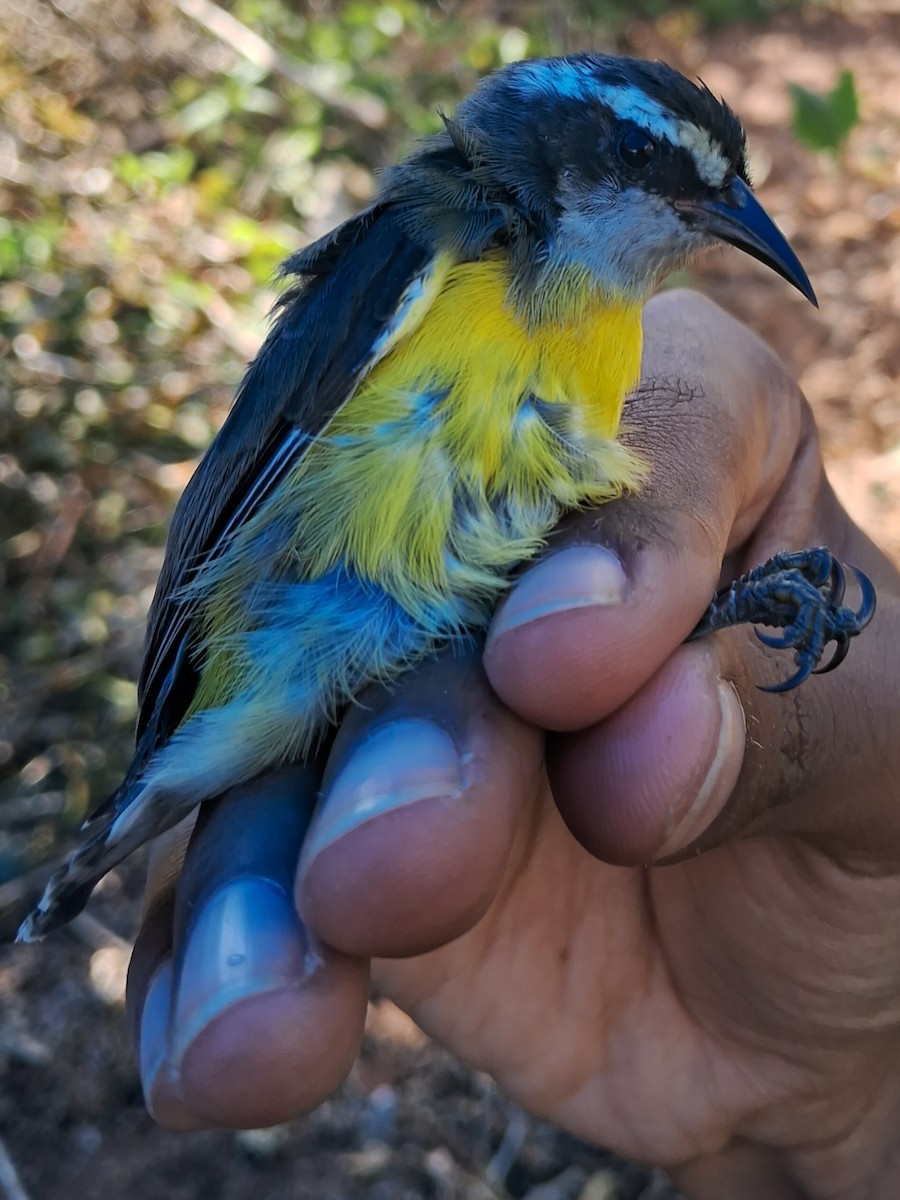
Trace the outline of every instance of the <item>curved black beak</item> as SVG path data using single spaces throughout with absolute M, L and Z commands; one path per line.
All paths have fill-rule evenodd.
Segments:
M 676 201 L 676 208 L 683 214 L 693 218 L 710 234 L 742 250 L 771 268 L 795 287 L 817 308 L 818 304 L 806 272 L 788 242 L 743 180 L 736 177 L 725 193 L 717 199 L 691 201 L 683 200 Z

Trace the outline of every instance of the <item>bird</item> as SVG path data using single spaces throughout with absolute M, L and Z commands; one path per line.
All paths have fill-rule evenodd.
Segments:
M 278 302 L 271 331 L 237 389 L 234 405 L 178 503 L 147 628 L 134 758 L 119 789 L 86 821 L 85 840 L 54 874 L 19 937 L 38 939 L 81 911 L 98 879 L 135 848 L 242 781 L 311 754 L 368 682 L 389 683 L 443 647 L 479 639 L 517 569 L 535 557 L 564 513 L 640 490 L 651 466 L 618 438 L 623 404 L 640 376 L 642 307 L 667 276 L 716 243 L 729 243 L 766 264 L 815 304 L 814 292 L 801 262 L 751 190 L 744 128 L 726 102 L 662 62 L 586 53 L 512 63 L 484 79 L 433 134 L 385 172 L 373 203 L 283 264 L 289 285 Z M 714 597 L 694 636 L 745 620 L 780 628 L 770 643 L 794 650 L 798 672 L 778 688 L 793 687 L 819 665 L 826 642 L 835 642 L 834 667 L 874 612 L 874 589 L 858 571 L 864 598 L 858 612 L 842 606 L 844 570 L 825 547 L 786 552 Z

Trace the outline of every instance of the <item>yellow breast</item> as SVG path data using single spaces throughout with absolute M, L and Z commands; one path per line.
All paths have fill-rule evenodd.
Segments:
M 638 376 L 641 342 L 639 305 L 609 306 L 573 287 L 568 303 L 568 320 L 539 323 L 531 328 L 510 303 L 507 265 L 502 258 L 445 267 L 443 283 L 424 320 L 378 367 L 339 419 L 338 425 L 355 425 L 375 408 L 402 407 L 402 393 L 411 385 L 427 389 L 435 383 L 451 389 L 440 409 L 444 436 L 460 466 L 489 488 L 504 477 L 504 462 L 515 437 L 515 417 L 530 392 L 546 403 L 568 406 L 593 435 L 607 439 L 615 437 L 625 395 Z
M 372 586 L 370 615 L 360 599 L 356 633 L 345 649 L 350 657 L 371 642 L 374 674 L 386 678 L 391 669 L 383 661 L 383 612 L 375 596 L 389 597 L 419 627 L 422 654 L 436 638 L 485 626 L 514 565 L 535 554 L 564 510 L 604 500 L 640 483 L 643 466 L 615 440 L 623 403 L 639 372 L 641 341 L 640 307 L 604 304 L 574 284 L 554 297 L 563 319 L 528 322 L 510 302 L 506 263 L 497 259 L 462 265 L 439 261 L 419 289 L 431 303 L 409 304 L 380 347 L 381 358 L 276 493 L 237 535 L 227 553 L 197 577 L 209 662 L 190 711 L 222 704 L 253 677 L 258 665 L 241 638 L 270 619 L 253 610 L 259 582 L 266 580 L 288 588 L 286 604 L 301 642 L 300 667 L 281 639 L 280 665 L 267 662 L 267 688 L 281 670 L 285 681 L 317 667 L 317 650 L 309 645 L 308 630 L 319 623 L 325 644 L 331 641 L 330 619 L 316 582 L 328 583 L 327 596 L 347 578 Z M 324 679 L 322 688 L 340 693 L 336 680 Z M 331 668 L 341 680 L 351 671 Z
M 498 575 L 534 552 L 563 509 L 609 498 L 640 482 L 642 465 L 615 441 L 624 400 L 639 375 L 641 343 L 640 306 L 604 303 L 574 282 L 555 299 L 565 318 L 529 323 L 510 302 L 508 268 L 501 257 L 461 265 L 439 260 L 426 282 L 432 301 L 391 334 L 390 348 L 323 432 L 264 511 L 248 523 L 237 541 L 244 544 L 277 523 L 295 530 L 283 557 L 285 573 L 311 580 L 342 564 L 407 602 L 416 590 L 444 596 L 455 587 L 447 572 L 461 559 L 483 573 Z M 234 579 L 220 580 L 219 594 L 236 594 L 247 581 L 240 576 L 257 557 L 234 554 Z
M 574 288 L 566 301 L 567 320 L 537 323 L 532 329 L 510 303 L 507 264 L 499 258 L 464 264 L 441 264 L 432 284 L 437 293 L 427 312 L 374 369 L 305 458 L 288 492 L 303 501 L 294 552 L 304 571 L 317 577 L 342 558 L 365 576 L 381 581 L 393 574 L 411 576 L 440 586 L 453 513 L 462 496 L 475 506 L 503 495 L 526 505 L 552 500 L 564 507 L 608 497 L 639 481 L 640 468 L 615 441 L 625 396 L 638 378 L 641 346 L 640 308 L 636 305 L 610 305 Z

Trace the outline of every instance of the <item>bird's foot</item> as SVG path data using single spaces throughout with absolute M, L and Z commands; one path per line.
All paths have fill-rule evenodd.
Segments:
M 812 673 L 825 673 L 837 667 L 847 655 L 850 640 L 866 627 L 876 611 L 876 591 L 868 577 L 855 567 L 850 567 L 863 594 L 858 610 L 843 605 L 845 582 L 844 567 L 825 546 L 796 552 L 779 553 L 717 592 L 707 611 L 687 640 L 694 640 L 717 630 L 745 623 L 764 625 L 782 630 L 782 635 L 772 636 L 756 630 L 757 638 L 772 648 L 793 650 L 797 672 L 784 682 L 760 689 L 771 692 L 785 692 L 799 685 Z M 833 641 L 836 647 L 831 658 L 824 666 L 820 665 L 826 646 Z

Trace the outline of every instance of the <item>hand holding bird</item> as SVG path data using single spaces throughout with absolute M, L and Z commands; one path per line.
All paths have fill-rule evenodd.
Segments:
M 898 1050 L 900 833 L 894 790 L 900 763 L 893 725 L 900 689 L 892 648 L 900 635 L 900 578 L 849 519 L 827 486 L 811 414 L 784 368 L 750 331 L 697 295 L 670 292 L 647 306 L 643 377 L 630 408 L 643 450 L 665 465 L 644 492 L 568 519 L 492 621 L 485 658 L 444 656 L 405 675 L 393 689 L 371 687 L 345 717 L 321 779 L 299 769 L 264 777 L 204 811 L 182 867 L 175 832 L 157 845 L 148 908 L 130 973 L 129 1002 L 146 1095 L 157 1120 L 170 1127 L 257 1126 L 319 1105 L 348 1070 L 360 1046 L 369 976 L 436 1038 L 496 1080 L 519 1103 L 585 1138 L 670 1170 L 687 1194 L 701 1198 L 805 1195 L 840 1200 L 897 1193 L 895 1071 Z M 757 689 L 782 677 L 783 660 L 744 627 L 682 646 L 703 596 L 780 545 L 828 542 L 871 574 L 881 593 L 880 617 L 838 671 L 786 698 Z M 308 828 L 319 786 L 324 800 Z
M 301 282 L 284 296 L 276 324 L 238 391 L 234 408 L 187 488 L 175 516 L 148 628 L 135 756 L 120 788 L 92 815 L 84 843 L 54 875 L 19 937 L 41 937 L 79 912 L 99 878 L 135 848 L 178 822 L 199 804 L 281 765 L 305 762 L 370 683 L 390 683 L 446 646 L 476 646 L 517 567 L 536 556 L 562 515 L 640 490 L 662 465 L 628 448 L 619 435 L 623 405 L 640 372 L 642 307 L 668 273 L 719 241 L 733 244 L 769 265 L 814 302 L 814 294 L 798 258 L 750 190 L 743 128 L 726 104 L 661 63 L 584 54 L 513 64 L 485 80 L 435 135 L 388 173 L 372 206 L 285 264 Z M 835 666 L 874 613 L 874 593 L 865 579 L 859 609 L 843 607 L 842 571 L 826 548 L 797 548 L 791 560 L 774 559 L 713 601 L 695 635 L 753 620 L 783 629 L 778 645 L 795 652 L 794 687 L 815 669 L 832 640 Z

